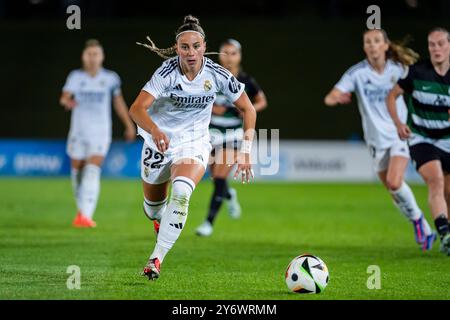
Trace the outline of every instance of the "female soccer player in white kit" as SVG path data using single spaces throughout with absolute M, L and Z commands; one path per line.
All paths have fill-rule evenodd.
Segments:
M 410 49 L 399 45 L 392 44 L 384 30 L 377 29 L 364 32 L 363 47 L 367 58 L 346 71 L 340 80 L 325 98 L 325 105 L 334 106 L 338 104 L 348 104 L 351 100 L 351 93 L 355 92 L 358 99 L 358 104 L 362 120 L 365 139 L 373 158 L 374 167 L 380 179 L 391 194 L 395 204 L 400 210 L 413 224 L 416 242 L 425 250 L 430 250 L 437 235 L 432 231 L 417 204 L 411 189 L 404 180 L 404 173 L 407 167 L 410 157 L 407 143 L 398 137 L 396 127 L 389 114 L 385 101 L 387 94 L 406 71 L 406 66 L 414 63 L 419 56 Z M 406 122 L 407 110 L 403 100 L 400 96 L 397 101 L 398 112 L 403 122 Z
M 74 227 L 95 227 L 96 223 L 92 219 L 97 203 L 100 190 L 100 182 L 101 166 L 110 146 L 112 133 L 111 128 L 111 99 L 117 114 L 125 127 L 125 138 L 130 141 L 136 138 L 136 129 L 128 114 L 128 110 L 120 89 L 121 84 L 119 76 L 114 72 L 103 68 L 104 53 L 101 45 L 95 38 L 87 41 L 82 54 L 83 68 L 71 72 L 67 78 L 59 103 L 67 110 L 72 110 L 70 129 L 67 144 L 67 152 L 71 160 L 71 178 L 78 211 L 73 223 Z
M 154 223 L 157 234 L 157 243 L 142 274 L 153 280 L 159 277 L 161 263 L 178 238 L 186 222 L 190 197 L 195 188 L 205 173 L 211 148 L 208 126 L 210 121 L 213 103 L 217 92 L 221 92 L 242 111 L 244 124 L 244 136 L 235 177 L 241 174 L 242 182 L 249 182 L 253 174 L 250 161 L 251 143 L 253 139 L 256 119 L 256 112 L 244 90 L 244 86 L 228 71 L 204 56 L 206 49 L 205 33 L 199 23 L 198 19 L 189 15 L 185 17 L 184 22 L 177 30 L 175 39 L 177 43 L 170 49 L 158 49 L 150 39 L 149 49 L 165 58 L 176 52 L 177 56 L 167 59 L 156 71 L 137 97 L 130 109 L 130 115 L 138 126 L 138 132 L 144 139 L 141 168 L 144 196 L 144 212 Z M 167 197 L 170 180 L 172 184 L 170 201 Z

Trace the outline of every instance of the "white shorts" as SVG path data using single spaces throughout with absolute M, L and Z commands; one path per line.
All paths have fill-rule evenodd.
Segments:
M 161 184 L 170 180 L 171 174 L 171 165 L 182 159 L 186 159 L 187 163 L 201 163 L 206 171 L 210 153 L 212 148 L 210 143 L 199 143 L 182 145 L 175 148 L 171 148 L 164 154 L 151 147 L 145 142 L 144 142 L 142 150 L 141 163 L 141 177 L 143 181 L 149 184 Z
M 105 157 L 108 152 L 111 143 L 111 139 L 88 139 L 76 136 L 69 136 L 67 143 L 66 150 L 67 153 L 71 159 L 82 160 L 86 159 L 92 156 L 101 156 Z
M 390 158 L 395 156 L 399 156 L 404 157 L 408 159 L 410 158 L 409 149 L 408 145 L 406 141 L 398 140 L 391 147 L 382 149 L 378 149 L 373 146 L 369 146 L 369 148 L 373 161 L 374 170 L 378 173 L 379 172 L 385 171 L 388 169 Z

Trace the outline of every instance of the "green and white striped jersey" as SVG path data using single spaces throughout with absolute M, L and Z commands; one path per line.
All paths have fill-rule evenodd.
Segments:
M 413 134 L 410 140 L 410 145 L 426 142 L 434 144 L 444 150 L 450 153 L 450 116 L 449 112 L 450 108 L 450 71 L 444 76 L 440 76 L 435 70 L 430 60 L 425 60 L 411 66 L 406 77 L 398 81 L 399 86 L 405 91 L 405 98 L 408 110 L 408 124 Z

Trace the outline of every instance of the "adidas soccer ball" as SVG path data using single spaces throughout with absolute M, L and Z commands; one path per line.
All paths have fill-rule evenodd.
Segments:
M 329 276 L 328 269 L 324 262 L 319 258 L 315 256 L 306 254 L 294 258 L 288 266 L 285 275 L 286 283 L 290 291 L 297 293 L 319 293 L 323 291 L 328 284 Z

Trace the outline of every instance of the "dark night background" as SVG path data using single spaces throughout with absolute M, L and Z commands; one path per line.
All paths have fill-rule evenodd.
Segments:
M 129 106 L 139 91 L 162 61 L 158 56 L 134 44 L 150 35 L 161 48 L 173 45 L 175 29 L 181 24 L 184 15 L 191 13 L 199 18 L 207 34 L 209 50 L 216 50 L 221 41 L 229 37 L 238 39 L 243 44 L 243 65 L 245 70 L 256 78 L 266 93 L 269 103 L 268 109 L 259 114 L 257 127 L 262 128 L 279 128 L 281 139 L 348 139 L 361 137 L 362 133 L 359 116 L 355 101 L 351 105 L 333 109 L 325 108 L 323 98 L 346 69 L 364 58 L 362 50 L 362 33 L 366 27 L 366 7 L 377 3 L 381 8 L 382 27 L 386 29 L 392 40 L 399 40 L 410 34 L 414 40 L 409 45 L 423 56 L 427 57 L 426 33 L 434 26 L 450 27 L 450 1 L 439 0 L 431 1 L 410 0 L 406 1 L 356 1 L 342 0 L 314 1 L 263 0 L 257 1 L 198 1 L 189 3 L 171 0 L 159 1 L 105 1 L 70 1 L 22 0 L 18 1 L 0 1 L 0 64 L 1 68 L 0 89 L 0 138 L 15 137 L 64 138 L 68 132 L 70 116 L 58 104 L 60 92 L 69 71 L 80 66 L 81 50 L 87 38 L 98 38 L 104 46 L 106 54 L 105 67 L 116 71 L 121 76 L 123 94 Z M 65 7 L 74 3 L 81 7 L 81 30 L 67 30 Z M 122 128 L 114 115 L 114 137 L 121 138 Z

